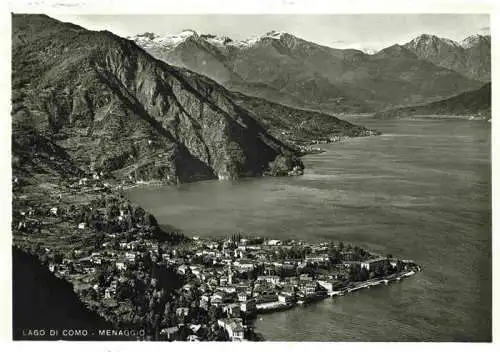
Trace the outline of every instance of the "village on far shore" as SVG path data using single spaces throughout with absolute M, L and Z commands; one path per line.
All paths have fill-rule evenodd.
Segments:
M 34 255 L 55 275 L 71 283 L 75 292 L 88 309 L 96 312 L 115 327 L 144 329 L 149 340 L 216 341 L 263 340 L 262 335 L 254 330 L 252 323 L 258 315 L 292 308 L 332 297 L 341 296 L 363 288 L 399 281 L 420 271 L 420 266 L 409 260 L 397 259 L 391 255 L 379 256 L 359 247 L 339 241 L 312 242 L 261 237 L 246 237 L 240 233 L 223 235 L 219 238 L 187 237 L 179 231 L 160 226 L 154 216 L 125 198 L 122 190 L 141 181 L 130 178 L 127 182 L 116 182 L 99 171 L 93 171 L 87 175 L 70 179 L 64 183 L 47 182 L 35 192 L 13 176 L 13 245 Z

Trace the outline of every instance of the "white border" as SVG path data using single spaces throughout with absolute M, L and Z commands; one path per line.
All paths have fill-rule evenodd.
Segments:
M 4 341 L 11 341 L 11 284 L 10 219 L 11 209 L 10 134 L 10 13 L 81 14 L 201 14 L 205 13 L 220 14 L 264 14 L 367 13 L 490 13 L 492 41 L 492 81 L 497 82 L 500 69 L 497 61 L 500 45 L 496 39 L 500 37 L 499 32 L 500 18 L 495 1 L 473 0 L 348 0 L 241 0 L 137 0 L 20 0 L 18 1 L 1 2 L 2 10 L 0 24 L 0 57 L 1 61 L 0 102 L 3 113 L 0 122 L 0 183 L 0 197 L 3 201 L 0 214 L 0 338 Z M 144 348 L 159 350 L 173 349 L 194 350 L 201 348 L 220 351 L 234 349 L 249 351 L 255 348 L 255 344 L 209 343 L 200 344 L 172 343 L 118 343 L 80 342 L 67 343 L 51 342 L 6 342 L 6 350 L 27 351 L 46 348 L 52 351 L 67 351 L 68 347 L 78 351 L 89 351 L 123 352 Z M 423 349 L 452 349 L 458 352 L 471 349 L 478 350 L 492 350 L 495 344 L 431 343 L 366 343 L 282 343 L 265 342 L 259 343 L 258 348 L 264 350 L 285 349 L 291 351 L 301 351 L 312 348 L 341 351 L 350 351 L 360 349 L 374 351 L 387 351 L 398 350 L 419 351 Z M 497 238 L 498 220 L 493 216 L 493 237 L 492 241 L 493 261 L 493 342 L 499 340 L 499 330 L 495 319 L 500 313 L 494 296 L 498 293 L 498 279 L 495 275 L 498 264 L 499 244 Z M 500 122 L 492 122 L 492 133 L 493 181 L 498 175 L 497 159 Z M 498 189 L 493 182 L 493 215 L 498 208 Z M 493 116 L 497 111 L 498 91 L 493 83 Z

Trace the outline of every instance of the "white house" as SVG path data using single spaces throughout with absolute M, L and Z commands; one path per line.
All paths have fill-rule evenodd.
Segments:
M 283 243 L 281 242 L 283 241 L 274 239 L 272 240 L 267 241 L 267 244 L 271 246 L 275 246 L 280 245 Z
M 177 273 L 184 274 L 182 275 L 186 274 L 187 270 L 188 270 L 188 266 L 184 265 L 180 265 L 182 266 L 179 266 L 177 271 L 179 272 Z
M 114 296 L 115 292 L 116 291 L 109 287 L 105 289 L 105 291 L 104 298 L 106 299 L 110 299 Z
M 88 180 L 87 178 L 83 178 L 79 180 L 79 185 L 82 186 L 86 185 L 86 184 Z
M 240 319 L 230 318 L 232 319 L 219 319 L 218 321 L 218 325 L 225 329 L 227 332 L 232 341 L 242 341 L 244 338 L 244 329 Z
M 238 294 L 238 301 L 243 302 L 245 302 L 246 301 L 248 297 L 246 293 L 247 292 L 241 292 L 239 293 Z
M 364 268 L 369 271 L 373 271 L 382 266 L 387 260 L 386 258 L 382 257 L 378 257 L 365 261 L 361 262 L 361 268 Z
M 127 265 L 123 262 L 116 262 L 116 268 L 119 270 L 125 270 L 127 269 Z
M 136 254 L 131 252 L 126 252 L 125 254 L 125 258 L 130 261 L 135 261 L 136 257 Z
M 172 327 L 166 328 L 164 328 L 161 330 L 160 335 L 166 336 L 169 339 L 173 338 L 179 330 L 180 329 L 176 326 Z
M 259 281 L 264 281 L 270 283 L 274 285 L 278 284 L 280 281 L 280 277 L 276 275 L 266 275 L 264 276 L 260 276 L 256 279 Z
M 222 308 L 223 313 L 225 313 L 229 316 L 234 317 L 239 317 L 241 311 L 240 304 L 236 303 L 231 303 L 233 304 L 224 305 Z

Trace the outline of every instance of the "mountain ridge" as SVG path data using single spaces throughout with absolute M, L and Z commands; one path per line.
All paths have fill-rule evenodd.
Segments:
M 478 34 L 470 36 L 458 42 L 452 40 L 431 35 L 424 34 L 403 45 L 413 52 L 420 58 L 436 64 L 438 66 L 448 68 L 460 73 L 467 77 L 481 81 L 486 82 L 491 80 L 491 61 L 490 57 L 491 45 L 491 37 L 488 35 L 484 36 Z
M 355 49 L 337 49 L 313 43 L 287 33 L 273 31 L 256 38 L 239 41 L 234 41 L 229 37 L 208 35 L 191 35 L 172 46 L 164 46 L 159 42 L 134 40 L 156 58 L 175 65 L 180 66 L 210 77 L 227 88 L 248 95 L 265 98 L 271 101 L 303 109 L 326 111 L 331 113 L 348 112 L 368 112 L 385 108 L 427 102 L 452 96 L 457 93 L 480 87 L 480 83 L 451 68 L 438 65 L 434 62 L 422 58 L 407 45 L 396 44 L 370 55 Z M 487 69 L 480 69 L 482 74 L 487 74 Z
M 72 24 L 63 23 L 42 15 L 13 15 L 13 51 L 12 110 L 14 139 L 22 142 L 16 150 L 30 150 L 40 138 L 25 136 L 31 130 L 60 147 L 76 165 L 101 169 L 125 178 L 170 180 L 184 182 L 210 178 L 231 179 L 239 177 L 263 175 L 277 156 L 291 159 L 291 166 L 301 165 L 298 159 L 298 150 L 267 132 L 260 122 L 263 118 L 253 111 L 246 110 L 242 103 L 236 103 L 231 92 L 211 79 L 188 70 L 172 66 L 151 56 L 132 41 L 117 36 L 108 31 L 90 31 Z M 71 168 L 60 153 L 52 153 L 42 160 L 54 158 L 67 168 Z M 362 130 L 351 124 L 343 123 L 343 133 Z M 280 111 L 281 107 L 273 106 L 269 112 Z M 341 122 L 331 117 L 332 127 Z M 18 155 L 19 160 L 27 160 L 26 156 Z
M 480 119 L 485 120 L 491 118 L 491 83 L 487 83 L 479 89 L 462 93 L 450 98 L 423 105 L 408 107 L 381 112 L 374 116 L 381 118 L 423 116 L 445 117 L 449 116 L 456 117 L 467 117 L 471 119 Z

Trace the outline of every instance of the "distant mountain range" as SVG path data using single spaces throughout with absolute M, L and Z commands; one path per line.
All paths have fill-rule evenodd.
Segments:
M 12 112 L 14 171 L 18 174 L 44 172 L 62 175 L 69 175 L 90 166 L 112 172 L 121 177 L 133 176 L 139 179 L 168 179 L 182 182 L 212 178 L 230 179 L 242 176 L 262 175 L 276 158 L 282 157 L 293 161 L 286 165 L 295 166 L 297 150 L 277 137 L 290 133 L 315 137 L 318 132 L 314 123 L 298 126 L 294 121 L 281 118 L 282 110 L 295 116 L 307 115 L 308 119 L 322 121 L 323 135 L 362 135 L 368 130 L 330 116 L 294 110 L 268 102 L 257 104 L 260 108 L 250 108 L 253 100 L 229 91 L 209 78 L 184 69 L 171 66 L 152 57 L 133 42 L 106 31 L 93 32 L 72 24 L 60 22 L 44 15 L 13 15 L 12 46 Z M 269 133 L 263 125 L 276 127 L 280 126 Z
M 229 38 L 197 33 L 191 30 L 187 30 L 177 35 L 159 36 L 153 33 L 140 34 L 130 38 L 156 58 L 177 66 L 184 67 L 212 78 L 229 89 L 296 107 L 337 113 L 344 112 L 364 112 L 425 103 L 449 97 L 465 91 L 476 89 L 490 80 L 490 37 L 475 35 L 459 43 L 429 35 L 423 35 L 404 45 L 394 45 L 372 54 L 352 49 L 336 49 L 313 43 L 284 32 L 273 31 L 248 40 L 236 41 Z
M 443 100 L 423 105 L 402 108 L 390 110 L 378 113 L 375 117 L 405 117 L 438 115 L 452 117 L 464 117 L 472 119 L 480 119 L 485 120 L 491 118 L 491 82 L 478 89 L 473 91 L 465 92 L 450 98 Z

